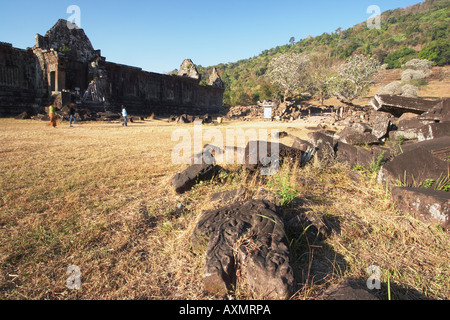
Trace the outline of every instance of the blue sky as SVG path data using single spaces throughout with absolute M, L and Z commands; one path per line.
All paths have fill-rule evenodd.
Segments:
M 179 67 L 184 59 L 189 58 L 198 65 L 207 66 L 237 61 L 255 56 L 264 50 L 288 43 L 292 36 L 298 41 L 310 35 L 315 36 L 327 32 L 332 32 L 339 28 L 345 29 L 370 18 L 367 9 L 370 5 L 378 5 L 382 11 L 417 4 L 420 0 L 356 0 L 338 1 L 324 0 L 320 1 L 288 0 L 208 0 L 168 0 L 164 1 L 142 0 L 115 1 L 85 0 L 15 0 L 2 2 L 0 14 L 0 41 L 12 43 L 17 48 L 33 47 L 35 33 L 43 35 L 61 18 L 68 19 L 73 15 L 67 12 L 67 8 L 72 5 L 77 5 L 81 11 L 81 25 L 90 39 L 95 49 L 100 49 L 108 61 L 140 67 L 147 71 L 165 73 Z

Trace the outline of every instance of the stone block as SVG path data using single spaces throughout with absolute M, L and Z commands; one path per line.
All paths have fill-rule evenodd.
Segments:
M 333 137 L 320 132 L 313 132 L 308 134 L 309 141 L 316 149 L 316 153 L 319 160 L 327 162 L 335 158 L 335 145 L 336 143 Z
M 418 131 L 418 140 L 421 141 L 430 140 L 442 137 L 449 136 L 450 136 L 450 122 L 446 122 L 442 123 L 435 123 L 431 124 L 421 127 Z
M 428 179 L 437 180 L 448 175 L 448 161 L 444 161 L 436 157 L 429 151 L 421 147 L 417 147 L 409 151 L 403 153 L 382 166 L 377 179 L 378 183 L 386 184 L 393 186 L 400 183 L 402 186 L 415 187 L 419 186 Z
M 234 203 L 216 210 L 207 210 L 202 213 L 192 235 L 193 249 L 198 250 L 207 245 L 206 252 L 206 259 L 203 280 L 206 291 L 218 295 L 227 295 L 236 285 L 238 272 L 244 277 L 238 280 L 245 281 L 254 292 L 259 296 L 270 299 L 287 299 L 294 291 L 294 281 L 293 270 L 290 264 L 290 255 L 285 236 L 284 224 L 280 217 L 279 209 L 273 203 L 259 200 L 250 200 L 248 201 Z
M 392 197 L 398 209 L 407 214 L 409 214 L 425 222 L 435 223 L 441 225 L 445 230 L 450 230 L 450 223 L 449 219 L 450 215 L 450 192 L 438 191 L 431 189 L 400 187 L 396 187 L 392 189 Z
M 293 163 L 297 162 L 300 166 L 305 163 L 305 152 L 298 149 L 289 147 L 283 144 L 263 141 L 250 141 L 246 147 L 244 155 L 244 165 L 248 170 L 253 171 L 261 169 L 270 169 L 278 170 L 280 163 L 290 162 Z
M 324 296 L 324 300 L 359 300 L 366 301 L 375 300 L 379 300 L 377 297 L 365 289 L 362 289 L 361 286 L 348 282 L 341 284 L 332 286 L 326 291 Z
M 182 172 L 175 175 L 172 179 L 172 184 L 174 188 L 177 193 L 181 194 L 190 190 L 196 184 L 201 181 L 207 181 L 212 179 L 221 169 L 221 167 L 211 164 L 195 164 L 190 166 Z

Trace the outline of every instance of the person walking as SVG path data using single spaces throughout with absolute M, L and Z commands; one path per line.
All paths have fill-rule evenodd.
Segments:
M 49 112 L 48 110 L 50 120 L 49 125 L 49 126 L 53 126 L 53 128 L 56 128 L 57 124 L 57 120 L 56 109 L 53 104 L 49 106 Z
M 70 106 L 69 111 L 69 127 L 73 127 L 72 124 L 72 123 L 77 121 L 76 119 L 75 112 L 76 114 L 75 105 L 73 102 Z
M 127 126 L 127 120 L 128 114 L 125 106 L 122 106 L 122 113 L 123 121 L 122 126 L 128 127 Z

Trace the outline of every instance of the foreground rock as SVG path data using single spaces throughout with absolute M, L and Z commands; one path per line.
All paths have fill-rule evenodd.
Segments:
M 375 300 L 379 300 L 378 298 L 366 290 L 355 284 L 349 282 L 345 282 L 345 283 L 337 285 L 332 286 L 326 291 L 324 296 L 324 300 L 361 300 L 366 301 Z
M 280 143 L 261 141 L 251 141 L 246 146 L 244 158 L 244 164 L 247 169 L 253 172 L 260 169 L 266 170 L 264 172 L 268 174 L 275 173 L 281 164 L 287 162 L 297 163 L 300 165 L 304 165 L 312 158 L 313 150 L 309 153 L 296 148 L 289 147 Z
M 396 187 L 392 189 L 392 197 L 398 208 L 400 210 L 426 222 L 436 223 L 446 230 L 450 230 L 450 192 L 438 191 L 431 189 L 400 187 Z
M 378 176 L 378 183 L 393 186 L 399 185 L 413 187 L 419 187 L 431 179 L 435 181 L 448 176 L 448 162 L 442 160 L 436 157 L 429 151 L 421 147 L 420 147 L 404 153 L 396 157 L 391 161 L 384 165 L 381 169 Z
M 218 166 L 211 164 L 195 164 L 190 166 L 181 173 L 177 173 L 172 179 L 172 184 L 176 192 L 180 194 L 189 191 L 196 184 L 201 181 L 206 181 L 211 180 L 214 176 L 218 174 L 222 168 Z
M 239 202 L 216 210 L 210 210 L 203 212 L 194 230 L 192 239 L 193 247 L 198 250 L 207 243 L 206 260 L 203 278 L 206 291 L 214 294 L 226 295 L 236 287 L 237 271 L 243 276 L 244 280 L 255 293 L 266 298 L 279 299 L 287 299 L 294 291 L 294 280 L 293 271 L 290 265 L 290 254 L 286 242 L 283 222 L 280 218 L 278 208 L 270 202 L 259 200 L 251 200 L 243 202 Z

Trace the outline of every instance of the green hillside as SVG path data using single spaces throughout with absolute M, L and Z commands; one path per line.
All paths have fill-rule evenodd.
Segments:
M 398 68 L 406 62 L 414 58 L 427 59 L 433 61 L 434 65 L 445 65 L 450 64 L 450 0 L 427 0 L 421 3 L 405 8 L 386 11 L 381 15 L 381 29 L 368 29 L 366 21 L 346 30 L 339 30 L 314 37 L 309 37 L 294 44 L 289 44 L 266 50 L 253 58 L 207 67 L 197 66 L 204 79 L 208 79 L 213 67 L 216 67 L 227 88 L 224 95 L 224 105 L 244 105 L 253 104 L 260 100 L 273 99 L 277 94 L 277 89 L 272 86 L 264 76 L 272 58 L 287 52 L 306 53 L 314 53 L 319 52 L 326 53 L 329 57 L 339 59 L 343 61 L 354 54 L 362 54 L 375 58 L 390 68 Z

